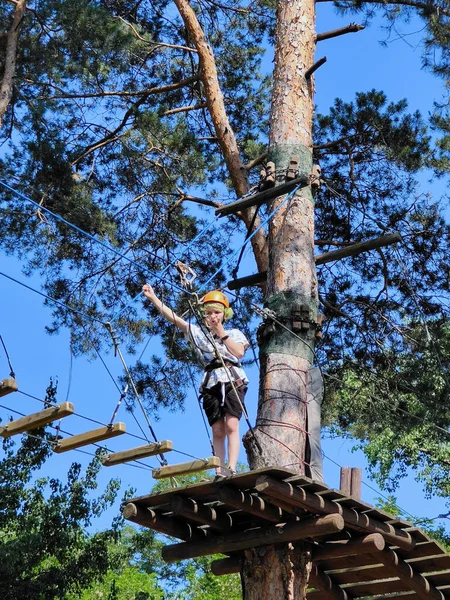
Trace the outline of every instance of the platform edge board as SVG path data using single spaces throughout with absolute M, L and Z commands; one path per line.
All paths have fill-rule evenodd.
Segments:
M 238 474 L 231 477 L 227 477 L 218 483 L 213 478 L 209 481 L 190 484 L 184 487 L 171 488 L 155 493 L 151 493 L 130 499 L 129 501 L 144 506 L 156 506 L 166 504 L 171 495 L 175 493 L 183 495 L 196 497 L 203 496 L 209 496 L 216 497 L 218 485 L 231 485 L 240 489 L 244 489 L 253 488 L 257 478 L 265 473 L 276 479 L 283 479 L 292 476 L 292 470 L 275 467 L 265 467 L 260 469 Z

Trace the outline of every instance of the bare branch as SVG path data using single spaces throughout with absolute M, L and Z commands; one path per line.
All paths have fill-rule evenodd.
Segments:
M 315 62 L 305 73 L 305 79 L 309 79 L 317 69 L 323 65 L 327 61 L 327 57 L 322 57 L 322 58 Z
M 348 25 L 348 26 L 326 32 L 317 34 L 316 39 L 317 42 L 325 40 L 343 35 L 350 33 L 357 32 L 365 29 L 365 25 L 355 24 L 357 23 L 352 23 Z
M 16 58 L 18 39 L 20 25 L 23 19 L 25 11 L 25 0 L 18 0 L 15 9 L 11 27 L 7 34 L 5 62 L 3 77 L 0 87 L 0 128 L 3 123 L 3 119 L 8 107 L 12 96 L 13 84 L 13 79 L 15 74 L 16 62 Z
M 196 49 L 185 46 L 179 45 L 174 45 L 145 39 L 140 35 L 135 26 L 119 16 L 115 18 L 117 18 L 132 30 L 136 38 L 144 42 L 152 45 L 155 49 L 159 47 L 164 47 L 174 49 L 178 49 L 195 53 L 197 53 Z
M 168 84 L 164 86 L 149 88 L 145 90 L 127 91 L 106 91 L 91 93 L 70 94 L 65 92 L 62 89 L 60 94 L 53 96 L 43 96 L 38 99 L 64 99 L 91 98 L 117 96 L 120 97 L 131 97 L 142 96 L 147 97 L 151 95 L 165 93 L 185 87 L 199 80 L 200 79 L 199 75 L 195 75 L 174 83 Z M 60 89 L 49 83 L 30 82 L 31 83 Z
M 200 104 L 183 107 L 175 108 L 177 109 L 168 110 L 162 113 L 162 116 L 167 116 L 183 112 L 185 112 L 197 110 L 205 108 L 207 105 L 203 103 L 204 104 Z
M 265 152 L 251 161 L 247 163 L 244 167 L 247 171 L 249 171 L 256 166 L 262 163 L 268 156 L 268 152 Z

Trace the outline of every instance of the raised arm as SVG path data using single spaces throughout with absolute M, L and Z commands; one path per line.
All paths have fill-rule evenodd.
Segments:
M 145 296 L 149 299 L 158 311 L 165 319 L 172 323 L 184 333 L 188 333 L 188 328 L 189 326 L 187 322 L 176 314 L 171 308 L 167 306 L 156 296 L 152 287 L 150 284 L 146 283 L 143 287 L 143 292 Z

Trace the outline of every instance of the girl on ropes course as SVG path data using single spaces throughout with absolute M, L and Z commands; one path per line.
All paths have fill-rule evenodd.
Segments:
M 150 284 L 146 283 L 143 287 L 143 292 L 162 316 L 182 331 L 188 341 L 196 350 L 205 366 L 205 371 L 200 388 L 200 392 L 203 402 L 203 407 L 212 430 L 214 453 L 220 458 L 222 466 L 216 470 L 217 476 L 235 475 L 240 446 L 239 424 L 244 408 L 244 399 L 249 379 L 239 363 L 250 344 L 241 331 L 237 329 L 224 329 L 223 324 L 232 317 L 233 312 L 225 295 L 219 291 L 211 291 L 201 299 L 201 310 L 207 330 L 195 324 L 186 321 L 177 315 L 156 296 Z M 226 451 L 225 444 L 226 439 L 228 443 L 228 468 L 224 468 Z

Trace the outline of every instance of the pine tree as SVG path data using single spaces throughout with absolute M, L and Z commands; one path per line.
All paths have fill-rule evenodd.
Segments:
M 150 326 L 127 301 L 138 292 L 148 270 L 158 272 L 203 228 L 203 216 L 219 205 L 227 188 L 231 197 L 241 197 L 259 180 L 259 165 L 274 161 L 278 184 L 283 180 L 293 156 L 298 158 L 297 175 L 309 178 L 314 161 L 319 159 L 326 183 L 313 195 L 313 186 L 302 187 L 286 204 L 281 196 L 259 211 L 247 208 L 201 239 L 185 259 L 202 278 L 216 272 L 215 287 L 227 282 L 227 264 L 220 269 L 229 239 L 237 232 L 256 231 L 268 213 L 278 208 L 267 229 L 260 228 L 251 241 L 256 268 L 268 278 L 258 291 L 242 293 L 244 300 L 262 300 L 278 323 L 274 328 L 268 316 L 260 336 L 261 370 L 257 438 L 264 451 L 259 453 L 250 435 L 246 440 L 250 467 L 279 464 L 304 471 L 306 378 L 315 356 L 327 361 L 328 374 L 347 382 L 347 390 L 367 371 L 388 394 L 396 390 L 394 373 L 414 368 L 405 358 L 422 361 L 424 348 L 417 332 L 429 320 L 444 337 L 447 324 L 449 229 L 438 202 L 417 196 L 417 173 L 429 167 L 440 177 L 448 174 L 448 104 L 438 105 L 432 123 L 442 137 L 436 141 L 420 114 L 408 114 L 406 102 L 390 103 L 382 91 L 359 94 L 352 103 L 337 100 L 328 115 L 318 114 L 314 123 L 314 55 L 317 41 L 314 2 L 254 2 L 244 7 L 207 1 L 193 5 L 184 0 L 132 4 L 125 1 L 48 0 L 26 13 L 21 22 L 12 99 L 2 128 L 11 150 L 0 165 L 3 177 L 18 177 L 18 186 L 41 205 L 128 255 L 129 262 L 109 255 L 60 221 L 50 223 L 43 210 L 32 206 L 26 211 L 14 195 L 7 195 L 0 241 L 5 250 L 26 257 L 28 269 L 43 272 L 46 293 L 94 316 L 126 308 L 116 327 L 132 346 L 145 332 L 155 334 L 165 330 L 159 321 Z M 449 12 L 446 0 L 377 2 L 335 1 L 338 11 L 383 15 L 388 27 L 415 13 L 424 25 L 426 66 L 448 82 Z M 262 597 L 263 588 L 273 597 L 304 597 L 309 559 L 300 546 L 248 552 L 244 568 L 245 598 Z M 175 386 L 153 384 L 161 366 L 156 357 L 152 365 L 137 364 L 134 371 L 150 408 L 182 401 L 176 373 L 184 370 L 183 349 L 164 336 Z M 314 244 L 323 252 L 395 231 L 403 235 L 402 257 L 388 250 L 365 253 L 315 270 Z M 365 441 L 372 408 L 379 416 L 382 403 L 364 390 L 358 396 L 366 411 L 329 410 L 330 418 Z M 447 427 L 447 412 L 422 393 L 419 381 L 405 405 L 404 389 L 394 398 L 399 407 Z M 79 314 L 57 307 L 52 331 L 63 325 L 72 327 L 76 350 L 87 352 L 106 335 L 100 328 L 87 335 Z M 259 75 L 265 41 L 274 42 L 274 68 L 271 78 Z M 419 449 L 409 440 L 406 451 L 397 456 L 406 463 L 411 456 L 430 456 L 431 448 Z M 318 306 L 326 317 L 324 342 L 315 349 Z M 427 340 L 439 372 L 446 372 L 447 366 Z M 2 7 L 5 31 L 12 31 L 10 10 Z M 392 441 L 369 437 L 373 447 L 389 448 Z M 392 427 L 397 415 L 383 410 L 384 424 Z M 9 65 L 6 52 L 3 81 L 8 87 Z M 448 403 L 448 385 L 444 376 L 443 402 Z M 418 423 L 411 417 L 408 431 L 412 436 Z M 331 389 L 330 406 L 336 395 Z

